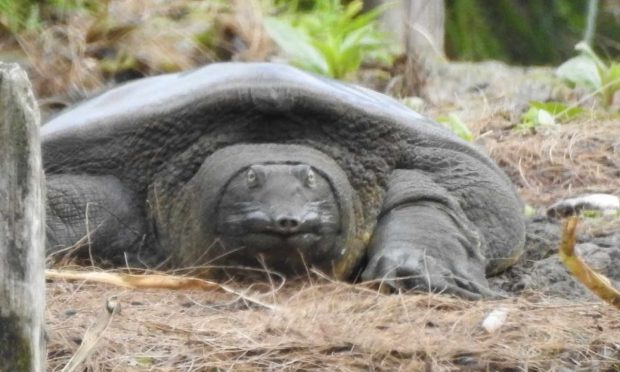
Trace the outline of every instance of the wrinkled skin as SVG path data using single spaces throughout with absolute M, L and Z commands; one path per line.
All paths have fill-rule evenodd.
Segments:
M 525 230 L 521 204 L 509 180 L 489 157 L 434 123 L 385 96 L 360 88 L 308 74 L 282 64 L 214 64 L 192 72 L 154 77 L 123 85 L 84 103 L 52 120 L 42 128 L 44 166 L 48 179 L 48 253 L 52 253 L 78 242 L 96 257 L 151 266 L 164 262 L 173 267 L 200 267 L 207 276 L 231 266 L 266 266 L 292 276 L 312 267 L 343 280 L 359 277 L 397 289 L 443 292 L 472 299 L 494 296 L 485 277 L 496 274 L 513 264 L 522 254 Z
M 395 209 L 381 220 L 371 244 L 371 257 L 362 277 L 366 280 L 380 279 L 381 283 L 395 289 L 415 289 L 428 292 L 443 292 L 471 299 L 494 296 L 485 278 L 484 257 L 470 254 L 461 240 L 467 235 L 454 222 L 446 212 L 442 212 L 442 206 L 425 203 L 418 203 Z M 440 234 L 428 234 L 432 229 L 440 230 Z M 441 249 L 433 249 L 428 247 L 441 247 Z M 475 239 L 469 244 L 476 244 Z
M 369 248 L 369 262 L 362 275 L 365 280 L 381 279 L 382 284 L 386 284 L 395 289 L 416 289 L 422 291 L 443 292 L 471 299 L 496 296 L 489 288 L 485 275 L 485 259 L 480 248 L 483 242 L 475 227 L 468 220 L 456 201 L 451 198 L 427 177 L 415 171 L 399 170 L 392 175 L 384 207 L 385 212 L 380 218 Z
M 217 214 L 217 231 L 223 245 L 239 250 L 249 263 L 253 257 L 259 257 L 265 260 L 267 265 L 280 271 L 301 273 L 306 269 L 303 262 L 315 262 L 315 256 L 324 255 L 334 248 L 335 237 L 340 231 L 340 214 L 334 194 L 328 181 L 307 164 L 255 164 L 240 172 L 229 181 L 219 204 Z M 282 256 L 290 256 L 284 267 Z

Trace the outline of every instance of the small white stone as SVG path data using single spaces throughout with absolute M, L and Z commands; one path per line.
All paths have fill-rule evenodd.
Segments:
M 507 318 L 508 312 L 508 308 L 497 308 L 490 312 L 485 318 L 482 323 L 482 328 L 488 333 L 493 333 L 499 329 L 505 322 Z

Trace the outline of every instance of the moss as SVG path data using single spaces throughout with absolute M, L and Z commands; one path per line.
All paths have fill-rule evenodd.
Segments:
M 19 326 L 20 322 L 20 317 L 11 312 L 8 316 L 0 316 L 0 360 L 5 371 L 32 371 L 32 355 L 31 344 L 26 336 L 25 338 L 22 330 Z

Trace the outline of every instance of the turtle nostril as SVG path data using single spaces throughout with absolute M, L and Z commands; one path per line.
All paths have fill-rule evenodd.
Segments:
M 277 219 L 276 223 L 278 230 L 284 233 L 293 233 L 297 231 L 299 229 L 300 225 L 300 221 L 297 219 L 293 217 L 282 217 Z

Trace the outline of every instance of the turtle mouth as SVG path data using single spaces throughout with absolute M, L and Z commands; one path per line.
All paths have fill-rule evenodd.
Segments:
M 284 248 L 288 249 L 293 248 L 309 248 L 321 240 L 321 235 L 310 232 L 291 232 L 264 231 L 260 232 L 256 232 L 248 233 L 243 236 L 242 241 L 245 246 L 252 247 L 258 250 L 271 250 L 280 248 Z

